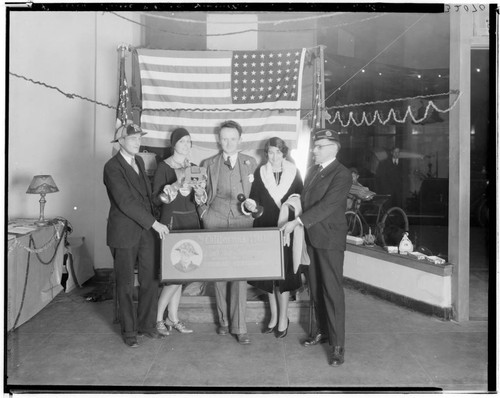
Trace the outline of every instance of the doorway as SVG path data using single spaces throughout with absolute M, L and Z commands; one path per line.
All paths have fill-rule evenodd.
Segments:
M 470 320 L 488 320 L 489 266 L 489 245 L 491 235 L 489 225 L 489 197 L 488 192 L 492 176 L 491 157 L 490 145 L 495 143 L 490 141 L 490 90 L 489 49 L 471 49 L 471 131 L 470 210 L 470 268 L 469 287 L 470 291 L 469 312 Z

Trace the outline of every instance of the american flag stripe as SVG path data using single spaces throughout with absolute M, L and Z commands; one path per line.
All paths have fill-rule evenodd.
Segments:
M 204 130 L 208 129 L 212 129 L 212 134 L 215 127 L 226 119 L 186 119 L 172 118 L 171 122 L 166 124 L 164 123 L 147 123 L 142 126 L 143 130 L 148 133 L 148 137 L 162 138 L 167 139 L 167 134 L 163 128 L 166 125 L 172 125 L 185 126 L 191 133 L 196 129 Z M 245 132 L 244 137 L 263 131 L 261 126 L 266 126 L 266 129 L 276 131 L 280 131 L 284 132 L 290 129 L 290 126 L 295 118 L 291 117 L 285 117 L 281 118 L 277 117 L 268 120 L 264 118 L 260 119 L 256 119 L 255 123 L 251 124 L 248 119 L 240 119 Z
M 162 125 L 180 125 L 201 126 L 216 123 L 227 119 L 222 119 L 220 112 L 216 112 L 193 115 L 191 112 L 185 111 L 175 111 L 177 112 L 159 113 L 148 118 L 148 123 L 144 123 L 141 127 L 146 127 L 150 124 L 158 125 L 156 127 L 162 127 Z M 231 116 L 240 120 L 242 127 L 258 126 L 265 123 L 272 124 L 293 124 L 295 121 L 295 116 L 291 115 L 275 113 L 270 111 L 254 111 L 251 118 L 249 118 L 248 112 L 231 112 Z
M 168 102 L 168 103 L 161 101 L 143 101 L 143 109 L 147 110 L 148 114 L 151 114 L 159 112 L 154 110 L 173 110 L 177 109 L 182 110 L 188 109 L 192 110 L 201 108 L 204 110 L 215 112 L 222 109 L 227 112 L 232 110 L 237 111 L 241 110 L 250 111 L 257 110 L 262 111 L 270 109 L 274 110 L 299 111 L 300 109 L 296 101 L 280 101 L 279 103 L 245 104 L 240 104 L 228 105 L 226 102 L 223 106 L 219 105 L 222 101 L 215 99 L 210 103 L 202 104 L 201 102 L 193 104 L 186 101 L 182 102 Z
M 211 118 L 202 118 L 184 117 L 164 117 L 152 119 L 140 127 L 147 133 L 149 137 L 163 138 L 168 139 L 168 134 L 164 127 L 174 125 L 179 126 L 183 126 L 190 131 L 196 128 L 207 129 L 212 129 L 212 134 L 215 127 L 226 119 L 222 118 L 219 112 Z M 235 119 L 240 121 L 245 132 L 244 136 L 262 131 L 262 126 L 275 131 L 286 131 L 290 129 L 290 126 L 294 124 L 295 120 L 295 116 L 279 115 L 272 115 L 268 118 L 264 117 L 246 118 L 232 113 L 231 116 Z
M 217 148 L 215 129 L 222 121 L 231 119 L 240 123 L 244 131 L 242 138 L 243 148 L 256 149 L 272 136 L 278 136 L 284 139 L 291 147 L 295 147 L 300 123 L 300 97 L 304 50 L 287 50 L 282 52 L 258 51 L 241 52 L 225 51 L 178 51 L 138 49 L 138 56 L 141 80 L 142 102 L 141 128 L 148 134 L 143 138 L 143 144 L 149 146 L 168 146 L 171 131 L 177 127 L 184 127 L 190 132 L 194 145 L 212 148 Z
M 149 94 L 160 97 L 164 96 L 168 96 L 167 99 L 171 96 L 173 100 L 176 97 L 185 97 L 190 99 L 190 103 L 198 103 L 197 98 L 202 97 L 210 97 L 225 98 L 227 102 L 231 95 L 231 91 L 229 88 L 225 89 L 207 89 L 201 90 L 198 88 L 188 88 L 166 87 L 157 87 L 147 86 L 143 88 L 143 94 L 149 98 Z M 171 102 L 177 102 L 175 101 L 168 101 Z
M 141 76 L 144 86 L 153 85 L 155 86 L 164 84 L 169 87 L 173 84 L 182 82 L 182 84 L 187 83 L 213 83 L 224 84 L 230 87 L 230 73 L 218 73 L 208 74 L 189 72 L 191 73 L 182 73 L 178 71 L 174 72 L 158 71 L 147 71 L 147 73 L 141 71 Z

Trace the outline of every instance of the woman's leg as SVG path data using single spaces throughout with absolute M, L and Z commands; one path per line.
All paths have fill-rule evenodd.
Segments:
M 191 333 L 194 331 L 187 328 L 184 323 L 179 321 L 178 310 L 181 298 L 182 292 L 182 285 L 172 285 L 173 293 L 170 300 L 168 304 L 168 314 L 165 320 L 165 324 L 169 330 L 174 329 L 181 333 Z
M 157 317 L 156 321 L 159 322 L 163 321 L 164 313 L 168 305 L 170 310 L 169 303 L 177 291 L 177 289 L 182 285 L 164 285 L 159 297 L 158 306 Z M 177 310 L 174 311 L 177 312 Z M 178 307 L 178 302 L 177 305 Z
M 183 285 L 172 285 L 170 286 L 174 287 L 172 296 L 168 304 L 168 319 L 174 323 L 180 322 L 179 321 L 178 314 L 178 310 L 180 302 L 182 291 L 181 286 Z
M 276 300 L 275 291 L 272 292 L 274 293 L 268 293 L 268 297 L 271 315 L 271 316 L 270 320 L 268 324 L 268 328 L 273 328 L 276 326 L 278 319 L 277 320 L 278 314 L 277 302 Z
M 276 290 L 279 312 L 278 331 L 284 331 L 288 326 L 288 308 L 290 292 L 286 292 L 280 293 L 278 287 Z

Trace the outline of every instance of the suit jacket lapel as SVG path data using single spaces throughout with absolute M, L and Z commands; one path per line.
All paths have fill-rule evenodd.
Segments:
M 121 166 L 124 168 L 126 176 L 129 181 L 136 190 L 143 196 L 144 196 L 144 192 L 141 188 L 139 177 L 135 171 L 132 167 L 123 157 L 119 152 L 116 156 Z M 146 182 L 146 187 L 148 187 L 148 185 Z M 139 166 L 139 162 L 135 162 L 138 164 Z M 149 194 L 149 192 L 146 193 Z
M 215 195 L 215 191 L 217 188 L 219 174 L 220 166 L 223 161 L 222 152 L 216 156 L 208 167 L 209 171 L 210 180 L 207 186 L 210 191 L 208 193 L 208 203 L 210 203 Z
M 339 163 L 337 159 L 336 159 L 331 163 L 319 173 L 315 173 L 313 170 L 312 173 L 306 180 L 303 191 L 304 192 L 309 190 L 319 181 L 335 170 Z

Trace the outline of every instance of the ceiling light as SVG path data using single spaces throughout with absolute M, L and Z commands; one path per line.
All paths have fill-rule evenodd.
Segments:
M 476 72 L 480 72 L 480 68 L 476 68 Z

